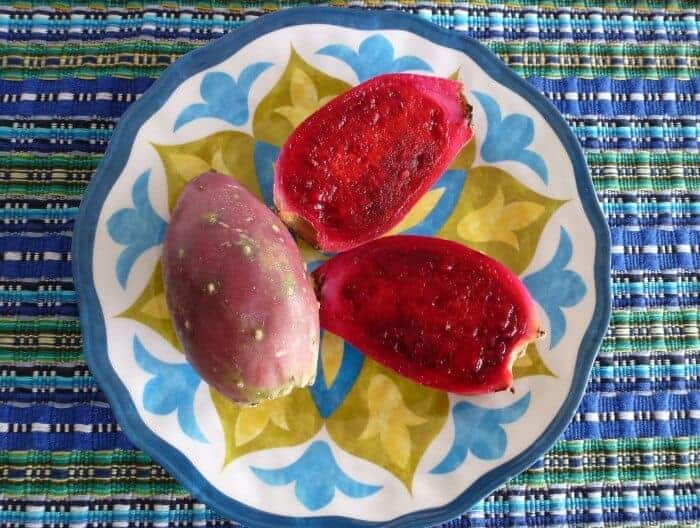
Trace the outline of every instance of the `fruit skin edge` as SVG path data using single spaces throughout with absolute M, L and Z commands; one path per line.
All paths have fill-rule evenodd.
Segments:
M 497 81 L 528 99 L 538 112 L 546 116 L 573 162 L 576 181 L 584 210 L 593 227 L 598 242 L 594 269 L 596 289 L 596 309 L 581 346 L 569 395 L 557 416 L 537 441 L 514 459 L 484 475 L 452 502 L 442 507 L 410 513 L 383 524 L 339 517 L 307 517 L 307 526 L 320 526 L 329 521 L 336 526 L 421 526 L 454 518 L 509 477 L 523 470 L 547 449 L 569 422 L 582 395 L 586 380 L 610 314 L 609 266 L 610 262 L 610 236 L 598 204 L 593 198 L 593 189 L 580 148 L 556 109 L 534 89 L 503 66 L 494 55 L 473 40 L 436 27 L 407 15 L 379 12 L 369 21 L 360 13 L 341 13 L 332 8 L 298 8 L 265 17 L 176 62 L 179 67 L 193 71 L 205 64 L 216 64 L 256 37 L 258 33 L 273 31 L 292 24 L 315 23 L 320 16 L 330 23 L 361 29 L 374 29 L 384 21 L 389 28 L 407 30 L 424 37 L 440 40 L 440 44 L 466 53 Z M 230 517 L 259 526 L 296 526 L 298 520 L 257 510 L 224 495 L 211 485 L 185 457 L 149 430 L 139 416 L 125 388 L 104 354 L 106 347 L 104 321 L 94 287 L 92 268 L 92 253 L 99 212 L 96 208 L 97 201 L 102 204 L 125 162 L 136 131 L 143 121 L 136 117 L 136 110 L 130 107 L 124 115 L 98 170 L 102 175 L 93 179 L 85 195 L 77 221 L 72 252 L 76 291 L 85 309 L 81 310 L 81 324 L 84 333 L 86 360 L 112 405 L 113 410 L 128 437 L 139 447 L 148 452 L 190 489 L 195 495 Z M 156 109 L 178 85 L 181 77 L 175 66 L 155 82 L 160 92 L 153 90 L 132 106 Z

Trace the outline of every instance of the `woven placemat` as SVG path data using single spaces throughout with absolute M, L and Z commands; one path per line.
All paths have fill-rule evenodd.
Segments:
M 585 149 L 593 180 L 612 233 L 613 316 L 583 401 L 571 426 L 544 458 L 448 526 L 694 526 L 700 524 L 700 349 L 698 331 L 700 240 L 700 128 L 700 15 L 696 1 L 521 1 L 497 2 L 332 2 L 341 6 L 402 9 L 479 39 L 560 108 Z M 226 522 L 195 500 L 122 434 L 84 362 L 70 259 L 71 235 L 80 200 L 119 117 L 175 58 L 269 11 L 301 2 L 186 3 L 112 2 L 64 2 L 21 2 L 0 9 L 0 274 L 0 524 L 4 526 L 213 525 Z

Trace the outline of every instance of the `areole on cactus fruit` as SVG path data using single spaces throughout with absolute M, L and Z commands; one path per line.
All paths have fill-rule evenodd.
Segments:
M 507 389 L 512 386 L 512 365 L 528 344 L 541 334 L 537 311 L 532 299 L 520 279 L 500 263 L 481 253 L 454 242 L 435 238 L 411 236 L 391 236 L 374 241 L 329 259 L 312 274 L 321 304 L 320 315 L 321 326 L 348 341 L 368 356 L 406 377 L 430 387 L 462 394 L 477 394 Z
M 174 209 L 164 244 L 162 260 L 167 304 L 176 332 L 188 359 L 204 380 L 220 392 L 236 402 L 253 403 L 287 394 L 294 388 L 312 384 L 316 374 L 319 337 L 318 303 L 297 246 L 282 222 L 266 207 L 231 177 L 215 173 L 204 173 L 187 184 Z
M 388 74 L 373 78 L 340 95 L 310 116 L 295 129 L 282 148 L 275 170 L 274 199 L 282 220 L 313 245 L 325 251 L 344 251 L 382 235 L 398 223 L 447 168 L 464 144 L 472 138 L 471 109 L 461 92 L 462 83 L 441 78 L 409 74 Z

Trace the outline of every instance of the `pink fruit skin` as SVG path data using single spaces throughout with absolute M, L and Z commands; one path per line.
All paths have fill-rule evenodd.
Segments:
M 162 259 L 167 303 L 176 332 L 188 359 L 204 380 L 220 392 L 236 402 L 253 403 L 286 394 L 293 388 L 313 383 L 316 371 L 319 340 L 318 303 L 297 246 L 282 222 L 258 200 L 231 177 L 212 172 L 197 176 L 185 187 L 174 209 L 165 240 Z
M 347 250 L 384 234 L 398 223 L 444 172 L 463 146 L 472 138 L 471 109 L 461 92 L 461 83 L 447 79 L 409 74 L 387 74 L 370 79 L 337 97 L 310 116 L 294 131 L 283 146 L 275 169 L 274 200 L 283 220 L 314 246 L 325 251 L 336 252 Z
M 435 238 L 412 236 L 391 236 L 373 241 L 326 261 L 313 275 L 321 305 L 321 326 L 347 340 L 368 356 L 414 381 L 438 389 L 468 395 L 504 390 L 512 387 L 512 364 L 528 344 L 540 335 L 540 323 L 536 307 L 524 285 L 515 274 L 490 257 L 454 242 Z

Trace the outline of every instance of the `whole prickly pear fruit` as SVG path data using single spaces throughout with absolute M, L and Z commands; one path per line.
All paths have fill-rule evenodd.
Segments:
M 321 304 L 320 317 L 322 327 L 344 338 L 370 357 L 414 381 L 435 388 L 462 394 L 478 394 L 511 388 L 513 380 L 511 369 L 514 361 L 541 332 L 537 310 L 523 283 L 503 265 L 485 255 L 454 242 L 435 238 L 412 236 L 391 236 L 376 240 L 334 257 L 318 268 L 313 275 Z
M 188 359 L 206 382 L 234 401 L 251 404 L 285 395 L 294 388 L 312 384 L 316 375 L 319 334 L 318 303 L 297 246 L 282 222 L 250 193 L 229 176 L 211 172 L 196 177 L 185 187 L 174 209 L 165 240 L 162 259 L 167 303 L 176 332 Z
M 420 198 L 444 172 L 463 146 L 472 138 L 471 109 L 461 92 L 462 84 L 448 79 L 408 74 L 389 74 L 373 78 L 337 97 L 310 116 L 294 131 L 283 146 L 275 168 L 274 199 L 283 220 L 309 242 L 324 251 L 343 251 L 378 237 L 399 223 Z

